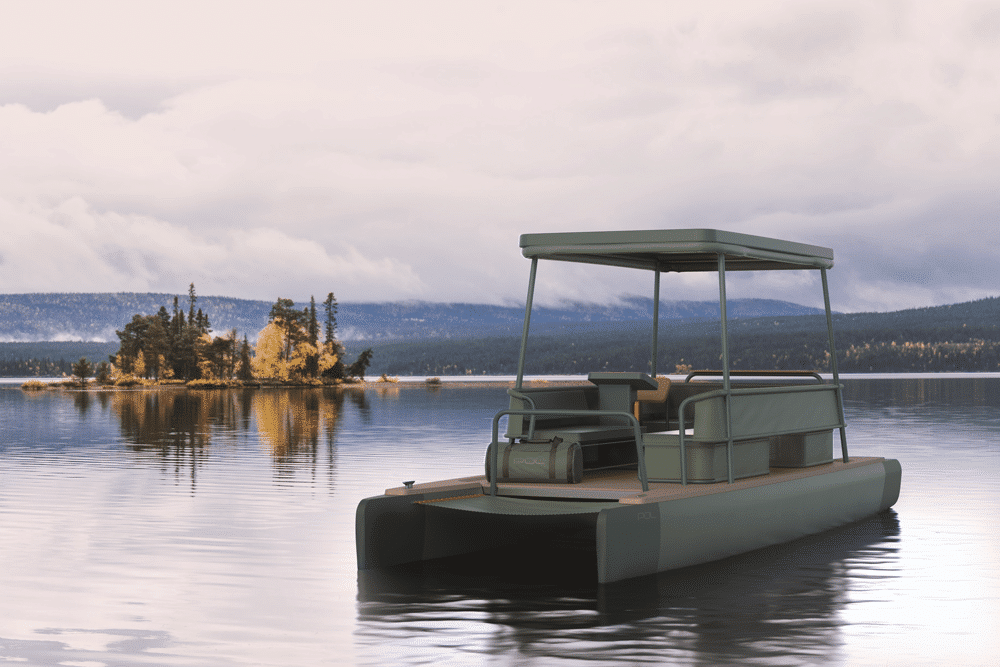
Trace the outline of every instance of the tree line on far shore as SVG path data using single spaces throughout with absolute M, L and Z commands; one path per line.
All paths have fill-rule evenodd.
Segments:
M 1000 371 L 1000 296 L 965 303 L 885 313 L 834 314 L 839 370 L 846 373 L 891 372 Z M 528 374 L 580 374 L 600 369 L 649 370 L 650 322 L 597 322 L 582 326 L 536 326 L 530 339 L 525 369 Z M 516 372 L 519 340 L 515 335 L 410 341 L 369 341 L 351 346 L 349 354 L 371 363 L 372 375 L 509 375 Z M 778 316 L 730 320 L 730 367 L 738 369 L 806 369 L 830 372 L 825 315 Z M 0 343 L 0 375 L 11 377 L 50 377 L 70 373 L 69 360 L 84 355 L 89 359 L 107 358 L 116 348 L 105 343 L 51 342 L 36 343 Z M 674 372 L 675 367 L 720 368 L 720 343 L 718 322 L 689 320 L 661 324 L 657 372 Z M 289 342 L 298 353 L 282 357 L 288 378 L 304 377 L 315 371 L 313 347 L 320 353 L 319 381 L 338 373 L 329 366 L 327 339 L 320 342 L 323 326 L 323 311 L 314 319 L 311 309 L 295 310 L 289 301 L 278 300 L 269 327 L 279 315 L 300 321 Z M 191 377 L 203 367 L 223 367 L 221 375 L 238 376 L 245 367 L 258 378 L 283 376 L 279 369 L 254 371 L 253 363 L 241 363 L 242 336 L 223 334 L 227 347 L 210 339 L 218 348 L 208 347 L 200 330 L 193 340 L 203 352 L 185 363 L 178 352 L 191 349 L 186 341 L 172 344 L 160 367 L 170 368 L 175 382 L 184 380 L 183 368 L 191 368 Z M 155 316 L 138 316 L 153 330 L 145 345 L 137 344 L 145 373 L 152 373 L 147 361 L 158 325 L 147 318 L 158 317 L 160 330 L 199 324 L 208 330 L 207 317 L 188 305 L 186 312 L 175 305 L 177 324 L 165 308 Z M 268 337 L 262 331 L 250 358 L 265 361 Z M 344 376 L 357 375 L 351 364 L 343 370 Z M 311 348 L 294 344 L 304 336 Z M 347 355 L 340 346 L 336 353 L 338 361 Z M 221 353 L 213 364 L 212 349 Z M 362 362 L 361 375 L 370 369 Z
M 363 379 L 373 356 L 370 348 L 362 351 L 354 362 L 348 365 L 343 362 L 344 347 L 337 338 L 337 300 L 331 291 L 323 303 L 323 337 L 314 296 L 310 300 L 310 305 L 302 310 L 297 309 L 291 299 L 279 298 L 272 307 L 267 324 L 258 334 L 256 344 L 251 344 L 244 333 L 241 341 L 235 329 L 213 337 L 209 317 L 198 306 L 193 282 L 190 287 L 187 313 L 180 307 L 178 298 L 174 296 L 172 312 L 163 305 L 155 315 L 136 314 L 117 334 L 120 344 L 118 352 L 96 366 L 84 357 L 71 366 L 73 375 L 83 382 L 93 374 L 99 384 L 131 385 L 147 382 L 183 382 L 199 386 L 270 383 L 311 384 L 331 384 L 353 379 Z

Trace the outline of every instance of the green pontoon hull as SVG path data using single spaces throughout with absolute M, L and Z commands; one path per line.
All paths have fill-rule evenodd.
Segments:
M 357 552 L 359 569 L 371 569 L 484 551 L 523 542 L 535 548 L 554 539 L 574 539 L 593 546 L 600 584 L 705 563 L 845 525 L 888 509 L 898 498 L 902 470 L 897 460 L 874 459 L 867 463 L 773 483 L 744 486 L 713 486 L 720 491 L 653 502 L 583 501 L 484 495 L 483 479 L 442 491 L 380 496 L 363 500 L 357 509 Z

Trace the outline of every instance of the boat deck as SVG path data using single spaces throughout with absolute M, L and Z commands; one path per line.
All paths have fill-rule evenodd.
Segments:
M 643 493 L 635 470 L 615 470 L 585 471 L 583 480 L 578 484 L 530 483 L 502 482 L 498 484 L 498 494 L 502 496 L 597 501 L 616 501 L 621 504 L 645 504 L 764 486 L 869 465 L 883 461 L 884 457 L 851 457 L 847 464 L 838 459 L 830 463 L 803 468 L 772 468 L 768 474 L 736 480 L 731 484 L 726 482 L 682 484 L 649 482 L 649 491 Z M 387 496 L 442 494 L 440 500 L 468 495 L 489 494 L 490 480 L 483 475 L 413 485 L 412 488 L 398 487 L 385 490 Z

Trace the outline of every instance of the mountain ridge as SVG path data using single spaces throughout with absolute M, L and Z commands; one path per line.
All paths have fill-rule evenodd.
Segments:
M 514 373 L 524 312 L 521 307 L 415 302 L 340 305 L 341 334 L 349 326 L 359 337 L 341 337 L 349 359 L 370 347 L 374 352 L 370 373 L 395 375 L 508 374 Z M 833 321 L 842 372 L 1000 371 L 1000 296 L 966 302 L 888 312 L 834 314 Z M 611 365 L 622 370 L 646 369 L 651 329 L 651 301 L 636 298 L 608 306 L 588 304 L 571 308 L 538 308 L 532 312 L 531 373 L 575 373 Z M 728 304 L 733 368 L 827 368 L 826 317 L 815 309 L 763 300 L 737 300 Z M 666 308 L 661 302 L 660 357 L 665 371 L 682 364 L 709 368 L 718 366 L 719 343 L 718 306 L 713 302 L 675 302 Z M 117 337 L 105 342 L 3 342 L 3 332 L 11 330 L 11 301 L 0 294 L 0 376 L 25 377 L 70 373 L 70 363 L 81 357 L 100 362 L 118 351 Z M 230 304 L 255 327 L 265 324 L 271 304 L 229 298 Z M 115 296 L 122 327 L 135 312 L 136 295 L 104 295 L 104 318 L 110 317 Z M 198 298 L 220 330 L 220 318 L 213 314 L 212 297 Z M 49 314 L 71 319 L 74 310 L 64 303 Z M 29 304 L 15 302 L 23 322 L 33 312 Z M 171 295 L 153 295 L 162 300 L 148 305 L 154 313 Z M 776 307 L 806 314 L 773 315 Z
M 163 307 L 172 313 L 174 294 L 121 292 L 117 293 L 40 293 L 0 295 L 0 342 L 82 341 L 87 342 L 115 342 L 115 331 L 123 328 L 135 314 L 151 315 Z M 345 341 L 372 341 L 441 339 L 520 334 L 524 316 L 523 307 L 484 304 L 403 301 L 399 302 L 348 302 L 339 304 L 337 317 L 339 338 Z M 629 296 L 613 304 L 566 303 L 559 306 L 537 306 L 532 313 L 532 326 L 550 327 L 586 322 L 615 322 L 651 319 L 653 299 Z M 252 339 L 267 323 L 272 303 L 265 301 L 213 296 L 197 296 L 195 306 L 209 316 L 213 331 L 218 334 L 234 329 Z M 734 299 L 727 304 L 730 318 L 802 315 L 823 312 L 818 309 L 782 301 L 762 299 Z M 660 301 L 660 318 L 666 320 L 705 320 L 718 318 L 719 305 L 712 301 Z M 177 296 L 179 309 L 188 312 L 189 302 L 186 296 Z M 305 308 L 307 303 L 296 303 L 296 307 Z

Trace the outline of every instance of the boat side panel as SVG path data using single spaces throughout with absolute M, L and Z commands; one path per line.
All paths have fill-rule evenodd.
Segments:
M 899 497 L 901 485 L 901 466 L 898 460 L 894 459 L 886 459 L 883 463 L 885 471 L 885 483 L 881 505 L 881 509 L 885 510 L 895 504 Z
M 883 465 L 870 465 L 817 476 L 793 480 L 786 483 L 752 488 L 730 494 L 716 494 L 668 504 L 661 511 L 661 530 L 665 539 L 661 542 L 660 571 L 711 561 L 816 533 L 872 515 L 881 510 L 885 474 Z
M 598 516 L 596 528 L 596 553 L 598 569 L 598 581 L 602 583 L 651 574 L 658 571 L 661 539 L 661 502 L 645 505 L 628 505 L 602 510 Z
M 421 560 L 423 556 L 426 530 L 426 511 L 424 506 L 415 504 L 413 496 L 379 496 L 361 500 L 356 512 L 356 541 L 358 569 L 363 570 L 389 566 Z
M 426 501 L 481 494 L 482 486 L 477 478 L 473 484 L 467 481 L 462 485 L 450 484 L 440 488 L 432 488 L 422 493 L 388 494 L 361 500 L 356 512 L 356 541 L 358 569 L 366 569 L 384 567 L 473 551 L 480 547 L 473 530 L 456 526 L 456 522 L 429 510 Z
M 583 534 L 589 537 L 594 534 L 594 518 L 599 511 L 549 515 L 490 513 L 426 501 L 440 500 L 454 494 L 439 492 L 404 496 L 381 496 L 362 500 L 356 512 L 356 541 L 358 570 L 373 569 L 432 559 L 469 554 L 508 545 L 527 539 L 541 539 L 558 533 Z M 477 486 L 473 490 L 480 495 L 481 487 Z
M 886 499 L 886 467 L 880 463 L 775 484 L 656 503 L 658 523 L 640 528 L 639 517 L 634 513 L 627 515 L 618 508 L 602 512 L 598 524 L 598 576 L 602 583 L 709 562 L 840 526 L 879 512 Z M 655 560 L 651 557 L 649 544 L 655 537 L 658 541 Z M 627 544 L 630 535 L 636 544 Z

